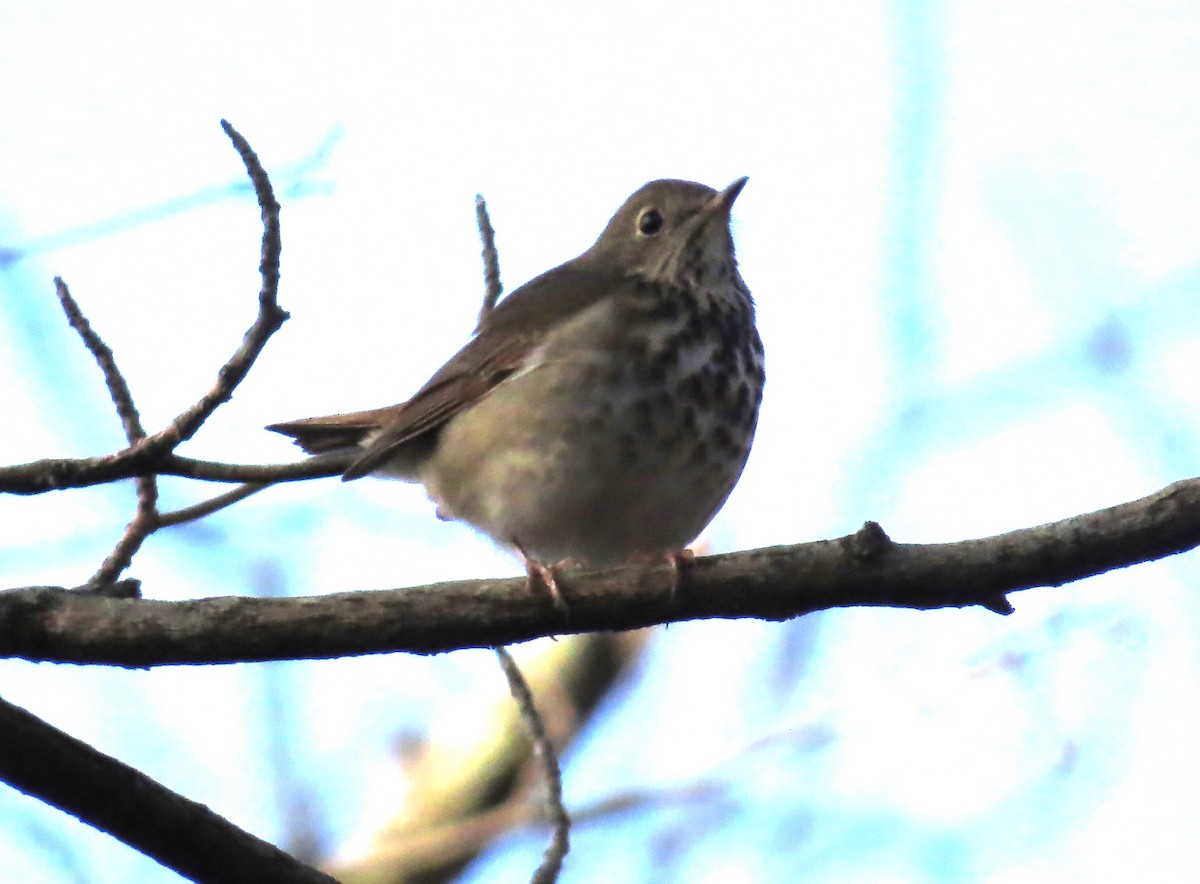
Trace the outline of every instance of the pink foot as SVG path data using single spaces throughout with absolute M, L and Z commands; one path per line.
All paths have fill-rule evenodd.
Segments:
M 666 556 L 671 567 L 671 575 L 670 596 L 673 601 L 677 595 L 683 580 L 683 572 L 692 565 L 695 559 L 695 554 L 689 547 L 684 549 L 668 551 Z
M 664 552 L 642 552 L 636 553 L 631 557 L 631 561 L 644 564 L 658 564 L 665 558 L 671 568 L 670 597 L 674 601 L 682 584 L 683 578 L 683 573 L 695 559 L 695 553 L 690 549 L 684 548 L 676 550 L 668 550 Z
M 558 585 L 557 576 L 554 566 L 549 566 L 535 560 L 528 555 L 520 543 L 514 538 L 512 542 L 521 557 L 527 573 L 527 584 L 531 593 L 536 591 L 536 582 L 541 582 L 549 593 L 554 604 L 565 615 L 569 615 L 569 611 Z

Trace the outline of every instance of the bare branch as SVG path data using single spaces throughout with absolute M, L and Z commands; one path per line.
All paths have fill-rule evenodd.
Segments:
M 264 169 L 245 139 L 224 120 L 222 126 L 240 155 L 254 186 L 264 223 L 260 265 L 262 279 L 257 316 L 237 350 L 219 370 L 216 383 L 198 401 L 175 418 L 166 428 L 152 435 L 143 435 L 120 452 L 99 457 L 80 459 L 47 459 L 27 464 L 0 468 L 0 493 L 33 494 L 70 487 L 82 487 L 105 483 L 120 479 L 166 472 L 162 466 L 171 462 L 174 449 L 183 441 L 190 439 L 218 406 L 229 400 L 238 384 L 243 380 L 267 341 L 289 316 L 277 303 L 281 243 L 279 225 L 279 207 Z M 221 481 L 275 481 L 260 475 L 217 479 Z M 68 302 L 64 300 L 64 309 L 71 315 Z M 203 462 L 190 462 L 193 469 Z
M 570 818 L 563 803 L 561 774 L 556 753 L 537 710 L 531 690 L 510 653 L 504 647 L 496 647 L 495 650 L 531 741 L 534 755 L 541 761 L 547 788 L 546 806 L 552 827 L 551 842 L 544 854 L 543 861 L 532 878 L 533 884 L 552 884 L 557 880 L 569 847 Z
M 448 881 L 497 837 L 517 827 L 543 828 L 546 814 L 529 799 L 529 787 L 543 778 L 541 764 L 533 758 L 531 741 L 517 705 L 503 697 L 493 712 L 486 714 L 487 726 L 456 742 L 451 753 L 428 751 L 432 744 L 421 741 L 404 749 L 405 792 L 390 818 L 380 824 L 359 855 L 326 865 L 324 870 L 346 881 Z M 547 645 L 521 662 L 521 676 L 537 700 L 537 711 L 559 752 L 577 737 L 613 686 L 619 683 L 651 640 L 652 630 L 573 636 Z
M 0 493 L 32 495 L 71 488 L 89 487 L 148 474 L 170 475 L 207 481 L 237 483 L 251 482 L 276 483 L 339 476 L 349 464 L 349 458 L 342 454 L 327 454 L 285 464 L 236 464 L 199 460 L 168 453 L 162 456 L 152 451 L 142 451 L 135 457 L 125 457 L 126 450 L 117 454 L 88 458 L 47 459 L 0 468 Z
M 228 880 L 328 882 L 333 880 L 230 824 L 207 808 L 175 794 L 136 771 L 57 730 L 0 699 L 0 779 L 80 818 L 186 876 L 198 880 Z M 77 484 L 94 484 L 119 478 L 137 477 L 137 510 L 119 542 L 89 584 L 74 590 L 31 588 L 15 593 L 36 600 L 64 592 L 89 601 L 130 601 L 141 593 L 137 581 L 117 581 L 147 537 L 164 524 L 176 524 L 211 513 L 261 489 L 262 485 L 245 485 L 203 503 L 161 516 L 158 510 L 157 467 L 172 459 L 175 447 L 193 435 L 245 377 L 268 339 L 288 317 L 277 305 L 280 254 L 279 211 L 267 175 L 243 137 L 222 121 L 254 184 L 264 223 L 260 268 L 262 279 L 257 316 L 237 350 L 219 371 L 213 387 L 158 434 L 146 436 L 131 393 L 111 351 L 89 323 L 61 278 L 55 280 L 59 299 L 70 323 L 99 364 L 125 432 L 128 448 L 107 457 L 78 460 L 48 461 L 0 471 L 0 482 L 11 477 L 29 484 L 22 494 L 64 486 L 60 479 L 74 477 Z M 182 468 L 202 468 L 202 462 L 182 462 Z
M 344 473 L 353 457 L 344 453 L 328 453 L 309 457 L 302 461 L 280 464 L 233 464 L 200 460 L 174 455 L 165 460 L 157 470 L 161 474 L 218 482 L 259 483 L 269 484 L 339 476 Z
M 122 373 L 117 366 L 112 351 L 95 331 L 72 296 L 66 284 L 61 277 L 55 277 L 56 292 L 70 325 L 79 335 L 101 369 L 112 400 L 123 425 L 127 441 L 131 444 L 146 436 L 130 391 Z
M 113 583 L 129 566 L 144 542 L 160 525 L 160 516 L 157 508 L 158 492 L 156 478 L 152 476 L 142 476 L 137 479 L 137 501 L 135 513 L 113 550 L 89 581 L 95 584 Z
M 138 666 L 320 658 L 401 651 L 432 653 L 470 647 L 492 647 L 559 633 L 630 629 L 693 619 L 749 617 L 780 620 L 834 607 L 885 606 L 924 609 L 980 605 L 1001 613 L 1011 612 L 1006 593 L 1041 586 L 1054 586 L 1200 546 L 1200 479 L 1188 479 L 1139 500 L 1057 522 L 984 539 L 925 545 L 896 544 L 873 522 L 855 534 L 835 540 L 696 558 L 679 593 L 671 596 L 671 566 L 627 566 L 600 572 L 567 572 L 560 583 L 572 612 L 569 626 L 546 594 L 530 594 L 525 578 L 451 582 L 389 591 L 341 593 L 308 598 L 266 599 L 230 597 L 178 602 L 94 598 L 48 588 L 0 593 L 0 655 L 34 660 Z
M 242 830 L 205 807 L 165 788 L 136 770 L 49 725 L 28 712 L 0 699 L 0 779 L 24 792 L 58 808 L 107 833 L 190 879 L 212 881 L 301 882 L 334 882 L 329 876 L 303 865 L 270 844 Z
M 482 255 L 484 264 L 485 296 L 480 310 L 478 324 L 482 325 L 483 320 L 494 308 L 502 291 L 498 253 L 495 243 L 495 235 L 488 213 L 486 203 L 482 195 L 477 195 L 475 201 L 477 223 L 483 248 Z
M 218 372 L 217 382 L 199 401 L 175 418 L 171 425 L 159 434 L 155 444 L 173 450 L 180 442 L 190 438 L 219 405 L 230 399 L 235 389 L 245 377 L 268 340 L 290 316 L 279 307 L 277 301 L 281 247 L 279 220 L 280 207 L 276 200 L 268 177 L 256 155 L 244 137 L 223 119 L 221 125 L 241 157 L 253 184 L 260 208 L 264 227 L 261 250 L 260 270 L 262 281 L 259 297 L 259 311 L 255 321 L 246 333 L 242 344 Z
M 159 528 L 181 524 L 203 518 L 244 499 L 268 487 L 268 483 L 246 483 L 238 487 L 209 499 L 193 505 L 160 515 L 158 521 Z
M 101 369 L 112 400 L 123 426 L 128 444 L 133 445 L 146 436 L 128 384 L 117 366 L 113 352 L 92 327 L 61 277 L 55 277 L 57 295 L 70 325 L 79 335 Z M 96 584 L 112 583 L 127 568 L 146 537 L 156 529 L 158 524 L 158 490 L 155 475 L 144 475 L 137 478 L 137 505 L 134 518 L 128 525 L 113 551 L 102 564 L 90 581 Z

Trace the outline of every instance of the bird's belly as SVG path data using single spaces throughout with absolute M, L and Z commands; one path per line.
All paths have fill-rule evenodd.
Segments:
M 445 516 L 470 523 L 503 545 L 520 545 L 530 556 L 545 562 L 572 559 L 595 565 L 619 563 L 635 553 L 678 550 L 694 539 L 721 507 L 743 469 L 753 435 L 761 389 L 761 376 L 719 381 L 711 365 L 701 360 L 678 359 L 678 370 L 651 384 L 637 366 L 602 353 L 548 362 L 505 382 L 443 427 L 434 453 L 422 468 L 421 479 Z

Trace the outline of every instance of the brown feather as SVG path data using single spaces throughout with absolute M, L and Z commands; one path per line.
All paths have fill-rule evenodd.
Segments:
M 311 454 L 315 454 L 356 447 L 372 432 L 376 432 L 394 421 L 401 406 L 389 407 L 364 411 L 294 420 L 270 425 L 266 429 L 292 437 L 303 450 Z
M 607 297 L 629 277 L 619 263 L 604 259 L 608 229 L 597 244 L 582 255 L 533 279 L 507 296 L 483 319 L 474 338 L 443 365 L 417 393 L 405 403 L 369 411 L 304 419 L 275 424 L 267 428 L 293 437 L 306 452 L 317 453 L 363 445 L 370 434 L 377 434 L 342 476 L 348 481 L 371 473 L 397 454 L 402 447 L 439 429 L 458 412 L 476 402 L 524 365 L 525 361 L 554 328 Z M 612 230 L 621 217 L 621 213 L 609 223 Z M 622 212 L 633 212 L 637 206 L 623 208 Z
M 552 328 L 610 294 L 614 281 L 611 274 L 594 272 L 586 254 L 538 277 L 510 294 L 485 318 L 477 335 L 439 370 L 408 402 L 394 408 L 391 421 L 342 476 L 348 481 L 368 474 L 393 457 L 402 446 L 429 432 L 434 432 L 457 413 L 482 398 L 503 380 L 521 368 L 531 352 L 539 346 Z

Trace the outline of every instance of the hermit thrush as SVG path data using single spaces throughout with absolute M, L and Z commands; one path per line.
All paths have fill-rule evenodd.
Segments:
M 750 294 L 737 269 L 729 226 L 729 210 L 747 180 L 743 177 L 719 192 L 697 183 L 664 179 L 645 185 L 624 202 L 590 250 L 521 286 L 485 316 L 472 339 L 407 402 L 375 410 L 292 421 L 268 427 L 292 437 L 309 454 L 354 448 L 358 455 L 342 479 L 374 474 L 423 483 L 443 517 L 465 521 L 500 543 L 520 550 L 528 564 L 568 560 L 595 565 L 617 564 L 639 554 L 676 558 L 721 508 L 743 470 L 755 430 L 764 379 L 763 354 Z

